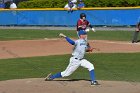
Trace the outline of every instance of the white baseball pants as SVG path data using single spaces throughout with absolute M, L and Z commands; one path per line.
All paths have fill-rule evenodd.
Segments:
M 66 71 L 61 72 L 62 77 L 65 77 L 70 75 L 80 66 L 81 66 L 88 69 L 89 71 L 94 70 L 94 65 L 85 59 L 79 60 L 80 59 L 75 59 L 75 57 L 71 57 L 70 59 L 70 63 L 69 64 L 65 70 Z

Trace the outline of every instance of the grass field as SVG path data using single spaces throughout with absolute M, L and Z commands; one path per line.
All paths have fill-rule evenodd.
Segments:
M 6 30 L 1 29 L 0 32 L 0 41 L 5 40 L 28 40 L 37 39 L 52 38 L 58 38 L 58 34 L 61 33 L 63 33 L 70 37 L 75 38 L 77 38 L 77 34 L 76 31 L 59 31 L 49 30 L 51 31 L 45 30 L 21 30 L 17 29 L 15 30 L 11 29 L 10 31 L 10 29 Z M 96 31 L 95 33 L 91 31 L 88 33 L 88 37 L 89 39 L 104 40 L 112 40 L 127 41 L 131 41 L 133 34 L 133 32 L 131 31 Z
M 4 59 L 0 59 L 0 80 L 18 79 L 25 78 L 42 78 L 46 76 L 49 72 L 55 73 L 59 71 L 63 71 L 68 64 L 70 56 L 71 55 L 61 55 L 57 56 L 50 56 L 42 57 L 22 58 Z M 95 64 L 95 69 L 96 75 L 98 80 L 114 80 L 131 81 L 135 81 L 140 82 L 140 57 L 140 53 L 102 53 L 104 54 L 101 53 L 97 54 L 87 54 L 86 57 L 90 61 Z M 37 30 L 2 30 L 1 28 L 0 33 L 0 41 L 11 40 L 31 40 L 49 38 L 58 38 L 58 33 L 63 33 L 70 37 L 74 38 L 78 38 L 75 31 L 57 31 Z M 98 31 L 96 32 L 90 32 L 88 33 L 88 37 L 89 39 L 100 40 L 112 40 L 127 41 L 131 41 L 133 33 L 132 31 Z M 69 77 L 69 78 L 74 79 L 89 79 L 89 74 L 87 70 L 82 68 L 79 68 L 74 74 Z
M 69 59 L 71 55 L 60 55 L 58 56 L 37 57 L 23 58 L 4 59 L 0 59 L 0 80 L 18 79 L 25 78 L 41 78 L 45 77 L 48 73 L 52 72 L 53 74 L 57 72 L 62 71 L 65 69 L 69 62 Z M 140 56 L 139 58 L 140 53 L 101 53 L 97 54 L 87 54 L 86 57 L 91 62 L 95 65 L 95 70 L 97 79 L 100 80 L 112 80 L 129 81 L 133 81 L 140 82 L 140 77 Z M 67 78 L 74 79 L 89 79 L 89 73 L 86 69 L 80 68 L 77 71 L 69 77 Z

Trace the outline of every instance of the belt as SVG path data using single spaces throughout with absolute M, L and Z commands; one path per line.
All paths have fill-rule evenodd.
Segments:
M 84 58 L 80 58 L 82 59 L 72 56 L 74 59 L 78 60 L 82 60 Z
M 81 60 L 83 59 L 75 58 L 77 60 Z

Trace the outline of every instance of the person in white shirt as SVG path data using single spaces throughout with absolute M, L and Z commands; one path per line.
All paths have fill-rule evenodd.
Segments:
M 77 8 L 76 2 L 78 1 L 76 0 L 68 0 L 68 4 L 65 5 L 64 9 L 67 10 L 69 11 L 67 12 L 73 12 L 72 8 L 73 10 L 73 8 Z
M 12 0 L 10 3 L 10 9 L 16 9 L 17 7 L 17 6 Z
M 77 0 L 71 0 L 71 2 L 76 3 L 77 3 Z

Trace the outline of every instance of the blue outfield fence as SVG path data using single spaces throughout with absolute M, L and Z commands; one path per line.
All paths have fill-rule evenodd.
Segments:
M 18 25 L 16 26 L 24 25 L 28 26 L 33 25 L 37 26 L 44 25 L 63 26 L 75 26 L 79 17 L 80 13 L 84 13 L 87 15 L 87 19 L 89 20 L 92 25 L 101 25 L 118 26 L 131 25 L 135 25 L 140 19 L 140 8 L 134 8 L 130 9 L 92 9 L 88 10 L 88 9 L 79 10 L 75 10 L 71 13 L 68 13 L 68 11 L 64 10 L 44 10 L 24 10 L 16 9 L 18 10 L 0 10 L 0 25 Z

